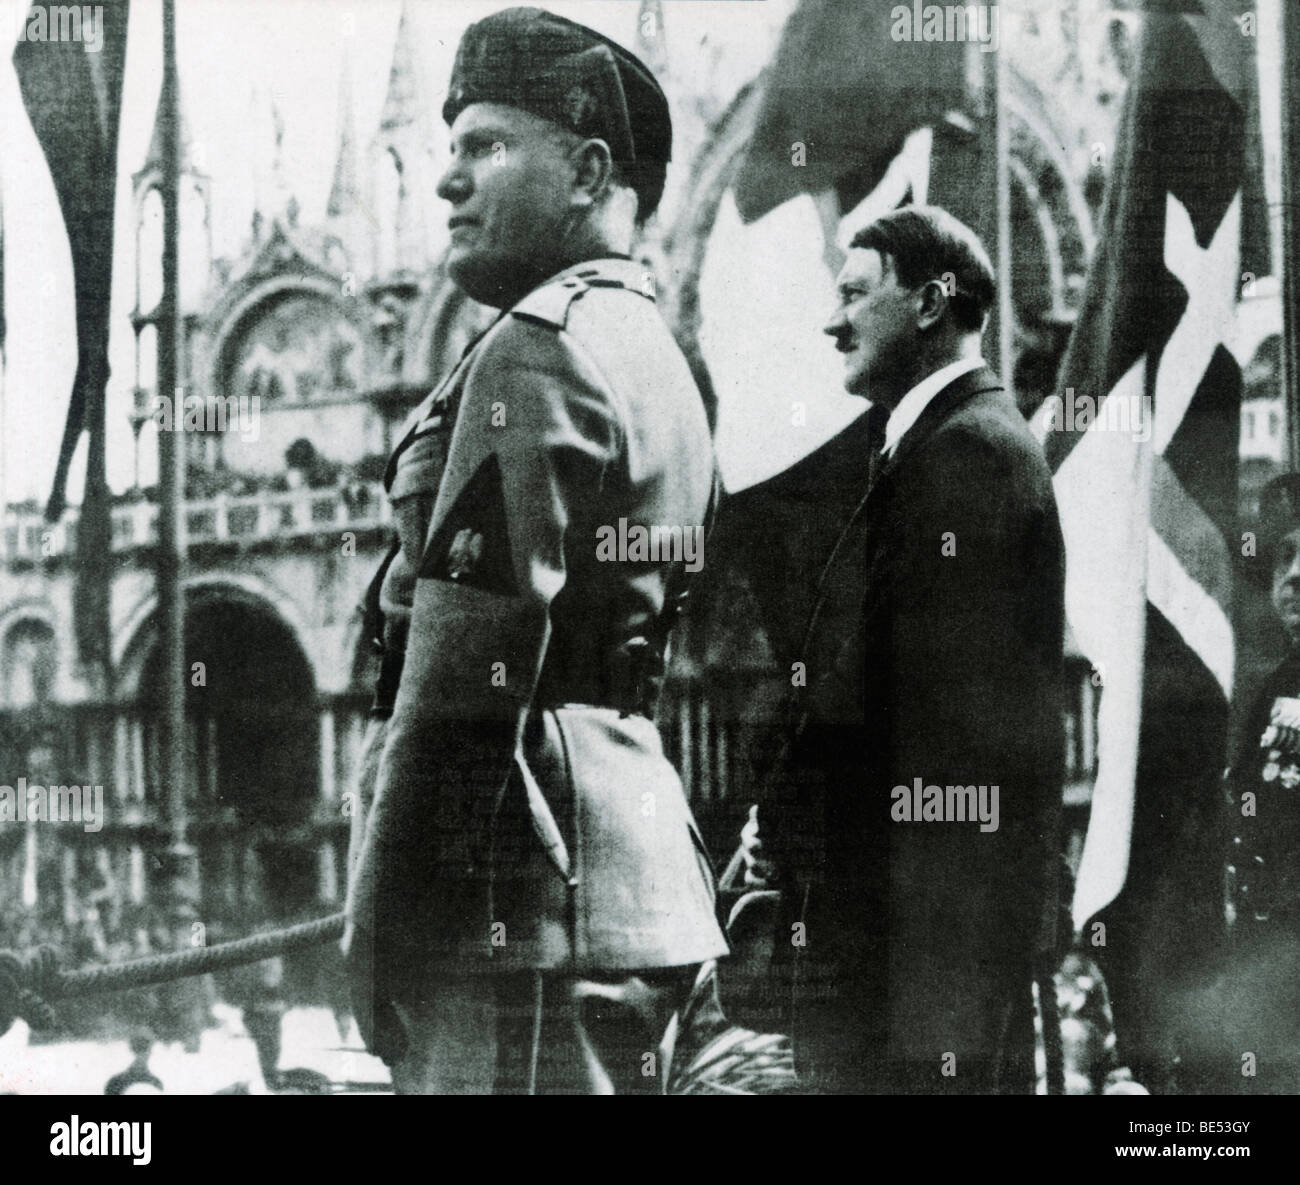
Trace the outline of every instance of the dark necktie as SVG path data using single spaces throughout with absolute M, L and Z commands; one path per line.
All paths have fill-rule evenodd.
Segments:
M 868 458 L 867 487 L 868 491 L 873 487 L 886 460 L 883 450 L 886 436 L 886 425 L 890 415 L 890 409 L 882 404 L 875 404 L 868 412 Z

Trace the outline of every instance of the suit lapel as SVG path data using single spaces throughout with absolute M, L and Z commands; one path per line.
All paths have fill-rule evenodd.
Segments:
M 971 398 L 986 391 L 1003 389 L 1001 382 L 991 368 L 983 366 L 959 376 L 935 396 L 895 448 L 892 456 L 883 461 L 869 480 L 868 487 L 840 534 L 818 580 L 818 592 L 804 637 L 803 650 L 807 653 L 824 605 L 827 577 L 872 507 L 884 497 L 897 469 L 943 421 Z
M 841 553 L 848 545 L 864 514 L 871 495 L 884 468 L 884 462 L 876 455 L 876 451 L 883 442 L 883 425 L 872 424 L 871 419 L 876 414 L 874 408 L 863 418 L 867 426 L 864 444 L 869 451 L 866 491 L 858 501 L 853 511 L 839 534 L 818 578 L 814 605 L 807 628 L 803 636 L 803 652 L 808 653 L 808 646 L 826 599 L 826 583 L 828 575 L 838 561 Z
M 1001 381 L 989 366 L 982 366 L 957 377 L 934 397 L 896 446 L 891 457 L 886 460 L 880 471 L 876 485 L 906 462 L 908 456 L 917 450 L 942 422 L 975 395 L 988 391 L 1003 389 Z

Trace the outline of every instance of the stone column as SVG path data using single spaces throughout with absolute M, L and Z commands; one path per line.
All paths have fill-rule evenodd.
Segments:
M 113 727 L 113 772 L 110 796 L 115 805 L 123 803 L 130 795 L 132 783 L 132 746 L 131 723 L 129 717 L 122 712 L 114 716 Z
M 336 744 L 335 713 L 331 707 L 321 709 L 319 720 L 320 742 L 320 794 L 322 803 L 331 811 L 337 799 L 336 770 L 337 753 Z
M 332 839 L 326 838 L 318 846 L 318 896 L 321 901 L 332 904 L 338 900 L 339 894 L 337 862 L 335 850 Z

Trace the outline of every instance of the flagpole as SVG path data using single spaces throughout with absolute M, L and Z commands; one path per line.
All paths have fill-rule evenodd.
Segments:
M 156 569 L 163 704 L 159 722 L 161 769 L 171 835 L 169 896 L 174 920 L 182 923 L 196 878 L 194 853 L 186 841 L 186 783 L 184 633 L 183 583 L 185 560 L 182 514 L 185 458 L 176 431 L 158 431 L 159 475 L 158 545 L 156 555 Z M 179 140 L 178 84 L 176 62 L 174 0 L 163 0 L 163 74 L 158 121 L 161 132 L 161 175 L 159 185 L 163 211 L 162 292 L 156 319 L 158 395 L 174 400 L 173 406 L 184 405 L 178 398 L 179 306 L 179 205 L 178 196 Z
M 975 50 L 982 60 L 981 182 L 980 192 L 993 197 L 992 206 L 985 206 L 982 230 L 997 277 L 997 300 L 991 312 L 985 338 L 986 350 L 993 350 L 993 357 L 987 359 L 996 367 L 1007 390 L 1013 394 L 1014 338 L 1014 308 L 1012 300 L 1012 267 L 1010 203 L 1010 134 L 1004 104 L 1006 62 L 1001 45 L 985 53 L 982 45 Z
M 1300 47 L 1300 11 L 1292 4 L 1281 4 L 1282 48 L 1281 170 L 1282 174 L 1282 261 L 1280 278 L 1283 320 L 1282 374 L 1287 418 L 1290 471 L 1300 470 L 1300 254 L 1300 213 L 1296 210 L 1300 199 L 1300 179 L 1297 175 L 1297 158 L 1300 154 Z
M 999 317 L 999 373 L 1007 390 L 1014 396 L 1014 344 L 1015 322 L 1012 287 L 1013 281 L 1010 174 L 1010 126 L 1005 107 L 1006 56 L 1000 44 L 992 53 L 994 80 L 994 115 L 996 123 L 997 199 L 997 253 Z
M 5 285 L 5 267 L 7 247 L 4 194 L 4 170 L 0 165 L 0 529 L 2 531 L 8 510 L 7 467 L 5 448 L 6 434 L 7 334 L 7 311 Z

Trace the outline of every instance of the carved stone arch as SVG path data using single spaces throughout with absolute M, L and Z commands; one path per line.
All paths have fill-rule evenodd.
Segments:
M 217 599 L 225 599 L 244 606 L 252 611 L 272 616 L 281 622 L 306 662 L 316 689 L 325 683 L 318 665 L 323 659 L 308 637 L 308 623 L 295 603 L 279 589 L 254 576 L 216 571 L 197 575 L 185 582 L 186 611 Z M 113 660 L 116 673 L 115 686 L 118 702 L 131 703 L 138 700 L 144 665 L 157 641 L 157 597 L 151 590 L 129 612 L 113 643 Z
M 301 634 L 285 617 L 284 603 L 250 581 L 214 574 L 187 584 L 185 602 L 185 654 L 182 674 L 185 717 L 186 783 L 180 796 L 168 793 L 160 724 L 170 690 L 160 654 L 156 606 L 127 643 L 120 685 L 129 702 L 121 706 L 133 769 L 147 807 L 170 819 L 180 802 L 198 854 L 203 915 L 233 925 L 253 913 L 280 919 L 316 909 L 318 842 L 311 832 L 320 800 L 322 773 L 318 681 Z
M 699 342 L 702 316 L 699 285 L 703 263 L 722 199 L 734 180 L 742 155 L 749 146 L 764 92 L 757 81 L 744 86 L 716 122 L 707 139 L 707 147 L 693 160 L 690 179 L 680 207 L 684 212 L 664 236 L 663 253 L 669 261 L 659 301 L 665 319 L 686 356 L 706 406 L 711 430 L 717 427 L 717 398 Z
M 278 300 L 294 295 L 310 295 L 327 302 L 355 329 L 363 343 L 369 330 L 360 300 L 344 295 L 339 279 L 324 275 L 287 274 L 268 277 L 254 284 L 226 305 L 220 322 L 215 324 L 203 362 L 203 372 L 208 392 L 223 393 L 230 352 L 246 329 Z
M 48 702 L 54 698 L 59 672 L 59 629 L 53 609 L 42 601 L 26 600 L 13 606 L 0 617 L 0 708 L 25 708 Z
M 684 348 L 695 348 L 700 326 L 698 277 L 723 195 L 731 185 L 742 155 L 751 142 L 753 127 L 762 99 L 762 88 L 755 82 L 743 87 L 717 121 L 707 139 L 707 146 L 695 159 L 681 208 L 685 211 L 664 236 L 664 253 L 675 263 L 666 276 L 661 303 L 666 319 Z
M 23 597 L 0 610 L 0 641 L 4 638 L 14 626 L 25 620 L 34 620 L 42 622 L 58 634 L 60 628 L 57 614 L 53 606 L 45 599 L 33 597 Z

